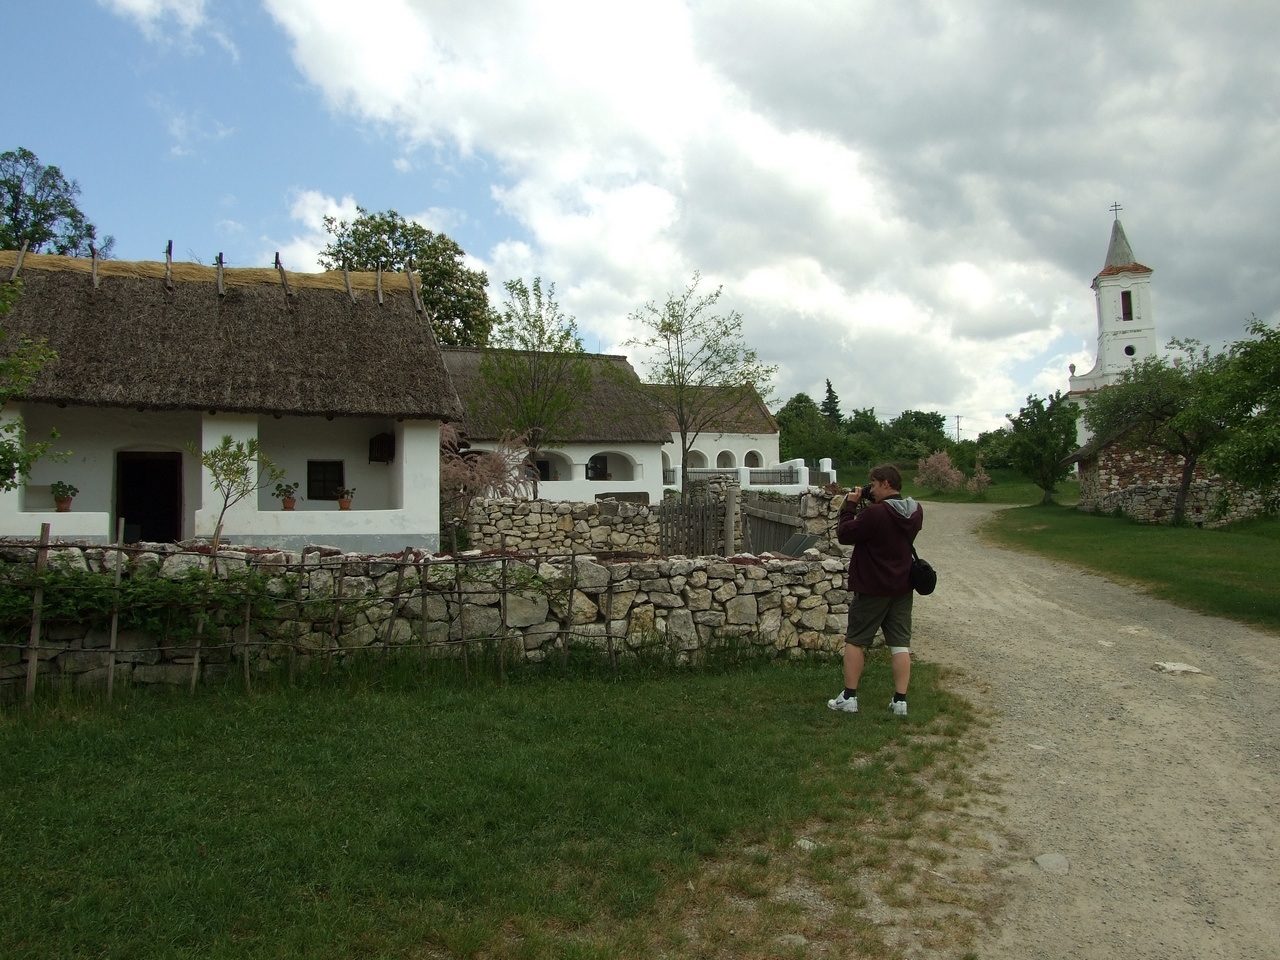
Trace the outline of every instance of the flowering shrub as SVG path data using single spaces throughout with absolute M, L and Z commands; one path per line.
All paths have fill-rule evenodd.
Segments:
M 992 482 L 992 478 L 987 474 L 984 468 L 981 457 L 976 460 L 975 474 L 968 481 L 966 485 L 967 490 L 974 495 L 981 496 L 985 495 L 986 491 Z
M 926 458 L 921 458 L 918 462 L 917 484 L 939 492 L 947 492 L 958 489 L 965 483 L 964 473 L 954 466 L 948 453 L 944 451 L 938 451 Z

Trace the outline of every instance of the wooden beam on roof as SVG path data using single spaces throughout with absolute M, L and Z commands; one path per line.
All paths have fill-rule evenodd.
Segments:
M 217 279 L 216 280 L 218 296 L 225 296 L 224 273 L 224 257 L 222 252 L 219 252 L 216 258 Z
M 285 271 L 278 251 L 275 254 L 275 267 L 279 273 L 286 297 L 292 296 Z
M 413 261 L 410 259 L 406 261 L 405 268 L 408 279 L 415 311 L 421 313 L 425 310 L 419 292 L 413 267 Z
M 353 304 L 357 302 L 356 296 L 352 287 L 350 279 L 350 272 L 348 267 L 345 263 L 343 267 L 344 280 L 347 292 Z
M 27 250 L 29 241 L 24 240 L 16 258 L 9 280 L 11 283 L 17 279 Z
M 166 251 L 165 285 L 167 289 L 173 290 L 174 286 L 172 279 L 172 255 L 173 241 L 170 239 L 167 244 Z
M 92 285 L 96 290 L 99 284 L 98 279 L 98 250 L 91 241 L 89 245 L 91 254 L 91 277 Z

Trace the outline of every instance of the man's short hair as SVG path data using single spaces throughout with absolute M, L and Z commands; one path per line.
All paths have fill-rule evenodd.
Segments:
M 899 470 L 891 464 L 883 464 L 872 469 L 870 473 L 870 479 L 887 483 L 895 491 L 902 492 L 903 479 Z

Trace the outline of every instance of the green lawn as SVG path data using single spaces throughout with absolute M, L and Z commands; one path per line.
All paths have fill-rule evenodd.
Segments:
M 988 471 L 993 481 L 983 495 L 973 494 L 964 489 L 942 493 L 915 485 L 916 470 L 903 470 L 905 494 L 924 501 L 956 503 L 984 503 L 1023 505 L 1039 504 L 1043 497 L 1043 491 L 1013 469 L 1001 468 Z M 1055 492 L 1055 502 L 1065 505 L 1073 505 L 1078 502 L 1079 484 L 1073 479 L 1061 483 Z M 842 469 L 839 473 L 840 483 L 846 487 L 868 483 L 866 470 Z
M 872 708 L 857 717 L 832 714 L 824 703 L 839 687 L 839 665 L 771 665 L 721 671 L 633 673 L 620 679 L 511 672 L 507 684 L 480 678 L 473 660 L 470 677 L 398 671 L 377 685 L 333 677 L 244 697 L 231 686 L 189 698 L 184 691 L 128 691 L 111 707 L 46 692 L 30 715 L 13 706 L 0 714 L 0 832 L 6 863 L 0 878 L 0 955 L 9 958 L 521 957 L 633 957 L 655 954 L 655 907 L 664 891 L 682 888 L 705 859 L 751 843 L 788 849 L 792 833 L 814 817 L 847 817 L 853 824 L 904 823 L 931 801 L 911 777 L 951 751 L 970 720 L 965 705 L 938 688 L 938 671 L 921 663 L 913 676 L 912 716 L 903 724 Z M 886 659 L 876 657 L 863 680 L 864 703 L 888 702 L 892 688 Z
M 1140 524 L 1124 519 L 1085 513 L 1075 509 L 1053 506 L 1007 510 L 995 514 L 983 529 L 983 534 L 997 544 L 1027 550 L 1081 566 L 1111 577 L 1140 584 L 1159 597 L 1202 612 L 1224 616 L 1277 631 L 1280 627 L 1280 518 L 1259 519 L 1216 530 Z

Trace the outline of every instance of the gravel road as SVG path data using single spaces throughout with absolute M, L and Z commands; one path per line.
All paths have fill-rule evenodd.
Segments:
M 1001 783 L 1002 833 L 1009 839 L 998 866 L 1009 897 L 976 952 L 980 958 L 1151 958 L 1161 960 L 1276 960 L 1280 951 L 1280 637 L 1225 620 L 1196 614 L 1070 566 L 984 545 L 974 531 L 997 506 L 926 504 L 926 522 L 917 546 L 941 573 L 937 594 L 916 600 L 915 646 L 921 658 L 967 670 L 963 693 L 981 698 L 993 712 L 990 746 L 978 760 L 978 773 Z M 1162 672 L 1159 664 L 1187 665 L 1203 672 Z

